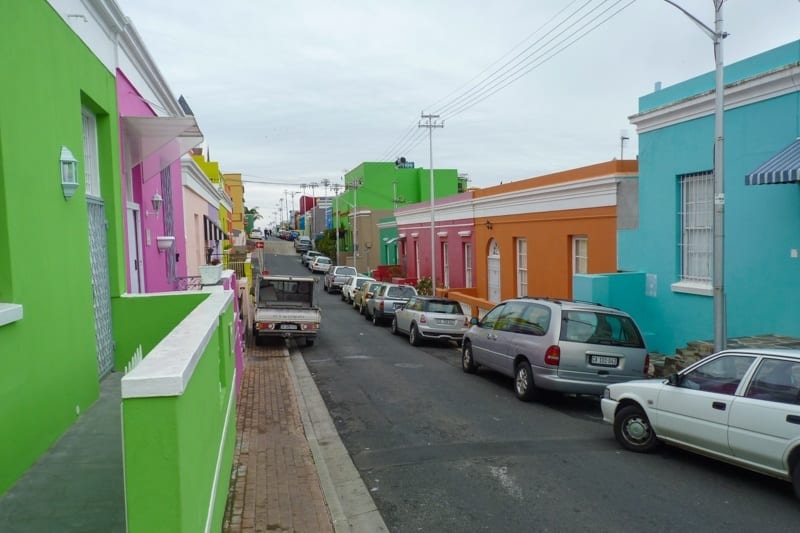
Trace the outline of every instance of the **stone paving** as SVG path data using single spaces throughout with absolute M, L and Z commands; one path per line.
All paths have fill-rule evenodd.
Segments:
M 330 532 L 334 531 L 330 514 L 324 498 L 314 460 L 305 434 L 295 391 L 289 371 L 290 360 L 288 351 L 282 341 L 276 344 L 247 348 L 241 391 L 237 406 L 237 440 L 231 484 L 223 527 L 224 532 L 236 533 L 272 531 L 289 532 Z

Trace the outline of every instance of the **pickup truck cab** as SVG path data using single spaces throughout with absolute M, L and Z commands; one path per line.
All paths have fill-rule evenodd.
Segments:
M 253 289 L 253 293 L 256 303 L 252 327 L 253 334 L 257 344 L 266 337 L 294 338 L 303 338 L 307 346 L 313 345 L 319 330 L 321 321 L 321 310 L 315 305 L 314 292 L 315 279 L 310 276 L 268 275 L 259 278 Z

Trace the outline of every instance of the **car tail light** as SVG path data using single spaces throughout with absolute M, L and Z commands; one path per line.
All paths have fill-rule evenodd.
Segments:
M 382 313 L 384 309 L 384 301 L 380 301 L 378 305 L 379 308 Z
M 650 363 L 649 354 L 647 354 L 644 361 L 643 373 L 646 375 L 649 373 L 649 369 Z
M 560 365 L 560 349 L 557 345 L 552 345 L 547 348 L 545 355 L 545 363 L 549 365 L 556 366 Z
M 419 322 L 421 323 L 425 323 L 428 321 L 423 313 L 420 317 Z

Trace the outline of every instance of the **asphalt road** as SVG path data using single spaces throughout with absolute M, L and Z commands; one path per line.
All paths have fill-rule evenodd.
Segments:
M 387 327 L 374 327 L 336 295 L 325 294 L 318 283 L 318 301 L 323 310 L 322 330 L 315 346 L 300 349 L 333 418 L 342 439 L 391 532 L 520 531 L 727 531 L 798 531 L 800 509 L 789 484 L 668 447 L 647 456 L 624 451 L 615 443 L 610 426 L 603 424 L 597 399 L 584 397 L 552 397 L 540 403 L 525 404 L 514 397 L 511 380 L 482 369 L 476 376 L 461 373 L 460 355 L 455 345 L 411 347 L 405 337 L 394 337 Z M 307 273 L 296 256 L 267 254 L 265 263 L 272 273 Z

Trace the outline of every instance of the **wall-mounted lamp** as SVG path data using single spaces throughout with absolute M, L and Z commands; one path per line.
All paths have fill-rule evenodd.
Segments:
M 485 223 L 487 230 L 492 230 L 493 226 L 490 220 L 487 219 Z
M 163 203 L 163 199 L 161 195 L 157 192 L 155 192 L 151 200 L 152 206 L 154 211 L 150 212 L 151 211 L 146 211 L 146 216 L 157 216 Z
M 61 179 L 61 185 L 65 199 L 67 200 L 73 196 L 78 186 L 78 182 L 77 161 L 70 150 L 66 147 L 62 145 L 60 157 Z

